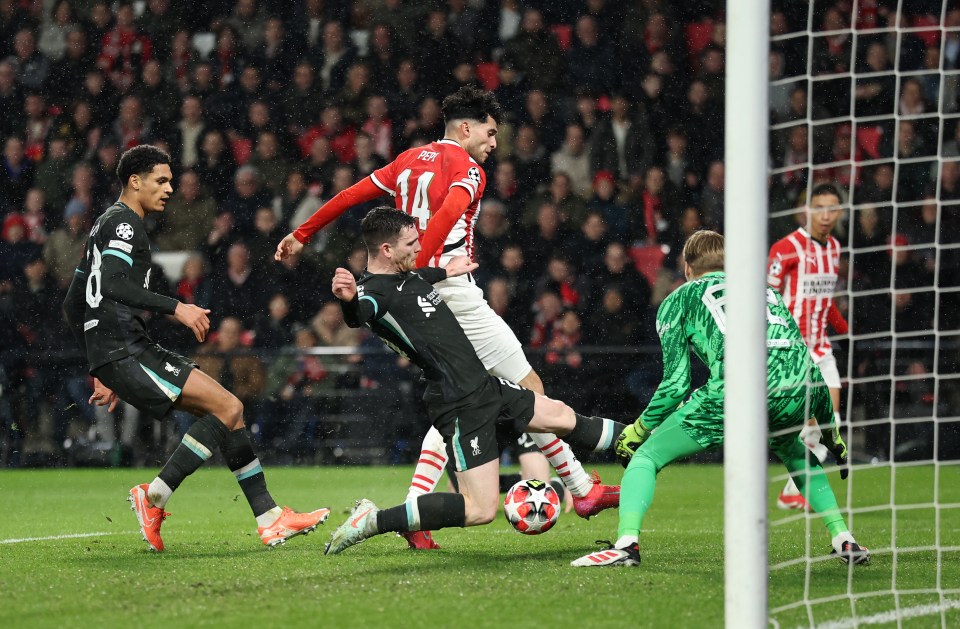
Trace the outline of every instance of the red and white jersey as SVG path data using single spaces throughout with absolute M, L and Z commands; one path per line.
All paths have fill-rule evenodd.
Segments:
M 452 257 L 466 255 L 475 258 L 475 247 L 474 229 L 479 212 L 479 203 L 485 189 L 486 175 L 478 163 L 456 141 L 445 139 L 422 146 L 409 149 L 401 153 L 393 162 L 371 174 L 373 183 L 394 197 L 396 207 L 417 219 L 417 227 L 421 235 L 426 231 L 430 219 L 440 208 L 449 190 L 455 186 L 460 186 L 467 190 L 472 200 L 467 209 L 454 225 L 444 242 L 442 249 L 437 251 L 431 259 L 431 266 L 444 266 Z
M 768 284 L 781 293 L 787 306 L 799 326 L 802 335 L 816 363 L 833 351 L 826 333 L 827 320 L 833 304 L 833 297 L 838 278 L 838 270 L 840 254 L 840 242 L 831 235 L 825 245 L 812 238 L 805 229 L 800 228 L 778 241 L 771 247 L 768 259 Z

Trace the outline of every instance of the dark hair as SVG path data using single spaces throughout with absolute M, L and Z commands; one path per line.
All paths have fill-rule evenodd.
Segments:
M 171 164 L 171 158 L 166 152 L 152 145 L 140 145 L 126 151 L 121 155 L 116 172 L 122 187 L 126 188 L 129 178 L 133 175 L 144 175 L 150 172 L 157 164 Z
M 493 94 L 472 86 L 463 86 L 456 92 L 443 99 L 441 110 L 445 123 L 449 123 L 453 120 L 460 119 L 474 120 L 482 123 L 486 121 L 488 114 L 499 125 L 503 120 L 503 110 Z
M 415 227 L 416 223 L 413 217 L 401 211 L 389 206 L 379 206 L 368 212 L 361 222 L 361 237 L 367 248 L 368 254 L 372 257 L 376 255 L 380 245 L 385 242 L 395 244 L 402 230 L 407 227 Z
M 815 186 L 814 187 L 811 193 L 810 198 L 821 195 L 832 195 L 842 202 L 843 198 L 835 185 L 831 183 L 822 183 Z

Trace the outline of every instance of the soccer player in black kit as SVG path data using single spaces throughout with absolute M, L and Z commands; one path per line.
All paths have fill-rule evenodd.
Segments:
M 361 234 L 368 251 L 368 268 L 357 281 L 347 269 L 337 268 L 332 285 L 335 296 L 341 300 L 346 322 L 352 327 L 369 326 L 389 347 L 421 367 L 427 385 L 424 399 L 431 422 L 444 437 L 450 460 L 454 462 L 460 493 L 438 492 L 417 496 L 398 506 L 382 510 L 367 499 L 360 500 L 345 523 L 335 531 L 325 553 L 335 554 L 372 536 L 390 531 L 401 532 L 481 525 L 493 521 L 499 504 L 499 452 L 496 440 L 496 423 L 509 422 L 517 434 L 528 432 L 553 433 L 566 439 L 571 444 L 596 451 L 610 448 L 625 426 L 606 418 L 580 416 L 563 403 L 535 393 L 509 381 L 489 375 L 455 317 L 432 284 L 476 269 L 478 265 L 465 256 L 452 259 L 445 268 L 414 268 L 421 247 L 414 217 L 391 207 L 379 207 L 370 211 L 361 223 Z
M 264 474 L 244 426 L 242 403 L 191 361 L 152 342 L 144 326 L 143 310 L 171 316 L 192 330 L 198 342 L 203 342 L 210 328 L 209 310 L 149 291 L 151 255 L 143 219 L 147 213 L 161 212 L 173 190 L 169 155 L 154 146 L 141 145 L 124 152 L 116 170 L 123 189 L 120 198 L 96 220 L 86 244 L 85 251 L 67 293 L 64 308 L 68 322 L 87 360 L 96 388 L 90 402 L 114 405 L 117 396 L 152 418 L 163 418 L 173 407 L 198 416 L 153 482 L 132 487 L 129 497 L 145 540 L 154 551 L 165 549 L 159 530 L 167 514 L 163 509 L 174 490 L 219 448 L 254 512 L 262 542 L 272 547 L 294 536 L 312 531 L 329 516 L 328 508 L 302 514 L 277 506 L 267 489 Z

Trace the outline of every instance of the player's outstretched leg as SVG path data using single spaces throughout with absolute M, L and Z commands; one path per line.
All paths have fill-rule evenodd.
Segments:
M 420 455 L 408 491 L 405 502 L 409 502 L 420 496 L 433 492 L 439 480 L 443 475 L 447 460 L 444 441 L 442 436 L 437 429 L 431 426 L 422 442 Z M 441 548 L 434 541 L 430 530 L 422 530 L 400 533 L 406 540 L 410 549 L 428 550 Z
M 402 532 L 482 525 L 494 520 L 499 503 L 498 460 L 493 460 L 457 474 L 460 493 L 437 492 L 419 496 L 400 505 L 386 509 L 380 509 L 372 502 L 366 499 L 360 500 L 345 522 L 335 530 L 325 550 L 325 554 L 338 554 L 348 548 L 374 536 L 389 532 Z
M 808 496 L 812 509 L 820 515 L 831 539 L 831 553 L 844 563 L 867 564 L 870 560 L 869 549 L 859 545 L 847 526 L 826 475 L 819 463 L 811 465 L 808 459 L 806 447 L 795 435 L 785 435 L 772 440 L 771 446 L 774 452 L 783 463 L 796 483 L 800 492 Z

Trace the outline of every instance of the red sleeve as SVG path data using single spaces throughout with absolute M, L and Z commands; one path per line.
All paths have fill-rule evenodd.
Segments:
M 842 314 L 837 307 L 835 303 L 832 302 L 827 314 L 827 322 L 834 331 L 839 334 L 847 334 L 849 330 L 848 322 L 844 318 Z
M 796 258 L 792 249 L 787 247 L 783 241 L 779 241 L 771 247 L 768 258 L 768 262 L 767 279 L 768 285 L 782 292 L 784 280 L 790 273 L 797 262 Z
M 431 259 L 442 247 L 446 239 L 456 222 L 466 211 L 472 201 L 470 193 L 464 186 L 451 187 L 440 208 L 430 219 L 426 230 L 421 239 L 422 249 L 418 255 L 417 262 L 417 267 L 428 266 Z
M 294 237 L 303 244 L 307 244 L 314 234 L 343 214 L 346 210 L 353 206 L 376 198 L 384 194 L 383 190 L 376 185 L 370 178 L 366 177 L 361 181 L 342 191 L 320 207 L 316 212 L 293 232 Z

